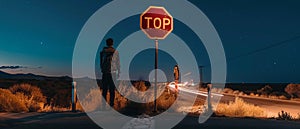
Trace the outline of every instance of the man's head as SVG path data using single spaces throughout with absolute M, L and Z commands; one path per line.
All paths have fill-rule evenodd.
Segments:
M 110 47 L 113 46 L 113 39 L 112 38 L 108 38 L 106 41 L 106 45 Z

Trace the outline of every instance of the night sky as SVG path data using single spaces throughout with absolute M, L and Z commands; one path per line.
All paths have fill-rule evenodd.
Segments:
M 300 47 L 300 1 L 296 0 L 278 1 L 269 1 L 237 0 L 217 1 L 203 0 L 205 1 L 192 0 L 191 2 L 204 12 L 213 24 L 218 32 L 224 46 L 227 62 L 227 82 L 273 82 L 300 83 L 300 61 L 298 55 Z M 83 26 L 90 16 L 109 1 L 97 0 L 80 1 L 78 0 L 71 1 L 33 0 L 0 0 L 0 70 L 12 73 L 31 73 L 43 75 L 60 76 L 72 76 L 72 56 L 77 37 Z M 193 52 L 197 60 L 198 64 L 204 66 L 204 81 L 210 81 L 210 64 L 208 56 L 204 46 L 197 44 L 201 41 L 189 28 L 179 21 L 175 19 L 173 33 L 182 38 Z M 138 54 L 132 61 L 130 67 L 130 75 L 132 79 L 146 79 L 153 68 L 153 60 L 145 60 L 145 58 L 150 59 L 154 59 L 154 50 L 150 49 Z M 140 30 L 139 25 L 139 15 L 127 18 L 113 27 L 105 36 L 115 38 L 115 47 L 130 34 Z M 159 51 L 159 66 L 166 74 L 172 74 L 172 67 L 176 63 L 172 57 L 163 51 Z M 96 68 L 100 72 L 98 56 L 95 60 L 97 65 Z M 99 52 L 104 45 L 104 39 L 99 47 Z

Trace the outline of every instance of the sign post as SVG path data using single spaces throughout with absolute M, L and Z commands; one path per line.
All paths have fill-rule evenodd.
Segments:
M 207 103 L 208 111 L 211 112 L 212 110 L 211 97 L 212 84 L 208 84 L 207 87 L 208 94 L 207 98 L 207 102 L 208 104 Z
M 157 95 L 157 79 L 158 59 L 158 40 L 160 39 L 164 39 L 172 32 L 173 28 L 173 18 L 167 11 L 164 7 L 150 6 L 145 12 L 141 14 L 140 19 L 140 27 L 143 32 L 149 37 L 147 38 L 154 39 L 155 41 L 155 78 L 154 97 L 154 111 L 157 112 L 157 105 L 156 101 Z
M 76 82 L 72 82 L 72 112 L 76 112 L 76 108 L 77 98 L 76 86 Z
M 157 100 L 156 102 L 157 94 L 157 76 L 158 62 L 158 41 L 156 38 L 155 43 L 155 80 L 154 95 L 154 112 L 157 112 L 157 102 L 156 104 Z

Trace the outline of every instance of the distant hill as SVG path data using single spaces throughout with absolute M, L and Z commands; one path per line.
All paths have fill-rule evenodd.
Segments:
M 268 85 L 275 91 L 284 92 L 285 87 L 290 83 L 226 83 L 225 87 L 228 88 L 235 90 L 246 91 L 256 91 L 266 86 L 267 85 Z
M 57 78 L 58 79 L 70 79 L 72 78 L 67 76 L 55 77 L 51 77 L 47 76 L 37 75 L 31 73 L 25 74 L 11 74 L 1 71 L 0 72 L 0 79 L 27 79 L 32 80 L 30 79 L 38 80 L 53 79 Z
M 2 71 L 0 71 L 0 78 L 6 79 L 11 78 L 11 74 L 6 73 Z
M 31 74 L 32 73 L 26 74 L 11 74 L 1 71 L 0 72 L 0 88 L 3 87 L 7 87 L 12 85 L 15 83 L 32 83 L 37 81 L 42 82 L 43 82 L 44 85 L 48 83 L 49 84 L 53 83 L 51 82 L 56 82 L 52 84 L 65 83 L 64 85 L 71 85 L 72 80 L 74 80 L 70 77 L 66 76 L 56 77 L 52 77 L 39 75 Z M 234 90 L 247 91 L 255 91 L 262 88 L 267 85 L 269 85 L 274 89 L 272 90 L 277 91 L 284 92 L 284 88 L 290 83 L 265 83 L 261 82 L 263 83 L 227 83 L 225 84 L 225 88 L 230 88 Z M 91 79 L 87 77 L 83 77 L 85 78 L 80 78 L 83 79 Z M 136 81 L 132 80 L 131 81 L 132 84 Z M 149 86 L 148 81 L 145 81 Z M 100 80 L 96 79 L 98 80 L 98 83 L 100 83 Z

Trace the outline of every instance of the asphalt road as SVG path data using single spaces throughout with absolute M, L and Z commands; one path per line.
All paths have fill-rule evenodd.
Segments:
M 87 117 L 85 113 L 72 113 L 66 112 L 64 113 L 37 113 L 30 115 L 28 114 L 24 117 L 21 116 L 25 114 L 18 114 L 14 115 L 20 117 L 15 119 L 11 118 L 4 118 L 3 116 L 10 114 L 0 114 L 1 117 L 0 122 L 0 128 L 3 129 L 102 129 L 94 123 Z M 300 129 L 300 122 L 290 121 L 270 120 L 262 119 L 240 118 L 211 117 L 208 121 L 203 124 L 198 124 L 198 117 L 188 116 L 182 121 L 173 128 L 176 129 L 197 129 L 201 128 L 208 129 L 219 129 L 217 128 L 226 129 L 276 129 Z M 109 116 L 102 116 L 108 118 L 109 120 Z M 168 120 L 165 121 L 168 122 Z

